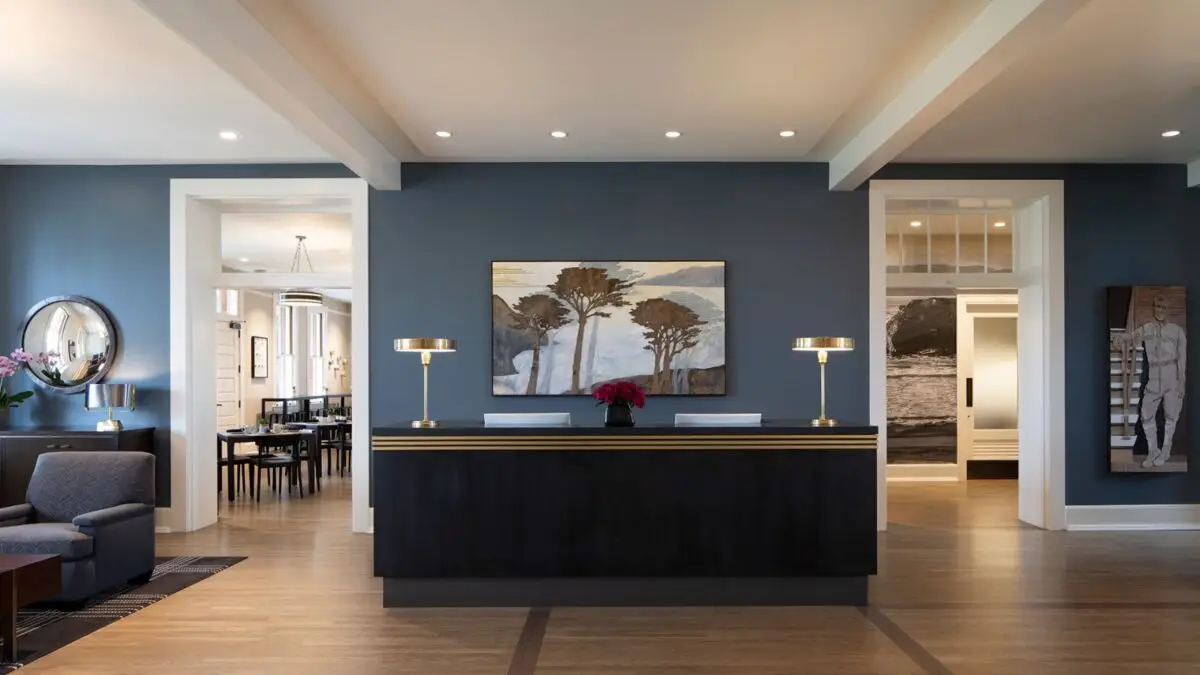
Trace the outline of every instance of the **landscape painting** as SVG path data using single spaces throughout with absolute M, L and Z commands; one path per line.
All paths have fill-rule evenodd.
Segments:
M 1186 289 L 1181 286 L 1120 286 L 1107 288 L 1107 311 L 1108 349 L 1106 357 L 1109 397 L 1109 462 L 1112 473 L 1176 473 L 1188 470 L 1186 419 L 1183 415 L 1186 392 L 1187 325 L 1186 314 Z
M 712 396 L 726 394 L 725 262 L 716 261 L 645 261 L 641 262 L 539 261 L 492 263 L 492 393 L 502 396 L 590 395 L 595 388 L 610 381 L 632 380 L 652 395 Z

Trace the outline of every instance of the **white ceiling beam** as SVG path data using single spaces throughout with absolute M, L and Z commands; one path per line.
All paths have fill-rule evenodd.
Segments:
M 290 4 L 276 0 L 135 0 L 141 7 L 189 43 L 337 159 L 377 189 L 399 189 L 401 161 L 405 158 L 419 158 L 421 153 L 385 109 Z
M 1188 187 L 1196 187 L 1200 186 L 1200 157 L 1187 165 L 1187 183 Z
M 985 4 L 956 31 L 934 31 L 925 37 L 939 43 L 915 45 L 914 52 L 931 55 L 915 63 L 901 60 L 896 67 L 908 70 L 911 74 L 873 114 L 861 115 L 864 122 L 848 134 L 849 140 L 832 157 L 830 164 L 830 190 L 854 190 L 998 75 L 1021 55 L 1030 51 L 1060 27 L 1090 0 L 992 0 Z

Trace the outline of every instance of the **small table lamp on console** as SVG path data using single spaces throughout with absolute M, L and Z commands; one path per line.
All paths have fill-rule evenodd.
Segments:
M 852 351 L 854 347 L 854 339 L 845 337 L 803 337 L 794 339 L 792 351 L 816 351 L 820 367 L 820 417 L 810 421 L 813 426 L 837 426 L 837 421 L 826 416 L 826 390 L 825 367 L 829 351 Z
M 87 390 L 84 409 L 90 410 L 101 408 L 108 408 L 108 418 L 97 424 L 97 431 L 121 431 L 123 427 L 120 421 L 113 418 L 113 409 L 134 410 L 136 402 L 135 385 L 131 384 L 89 384 Z
M 423 416 L 421 420 L 412 422 L 413 428 L 430 428 L 438 426 L 438 422 L 429 419 L 428 408 L 428 375 L 432 352 L 456 352 L 456 340 L 439 338 L 406 338 L 394 340 L 394 351 L 399 352 L 420 352 L 423 369 Z

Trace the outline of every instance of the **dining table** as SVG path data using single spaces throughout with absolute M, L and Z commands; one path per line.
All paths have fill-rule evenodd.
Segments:
M 234 502 L 235 466 L 235 449 L 238 444 L 250 442 L 267 445 L 274 443 L 280 445 L 293 444 L 294 452 L 298 452 L 299 440 L 309 440 L 310 452 L 307 471 L 310 494 L 315 494 L 316 482 L 316 454 L 319 449 L 313 442 L 317 435 L 311 430 L 306 428 L 277 431 L 258 432 L 228 431 L 218 432 L 218 441 L 225 450 L 226 470 L 226 490 L 229 502 Z
M 301 422 L 293 423 L 293 427 L 302 427 L 313 432 L 317 435 L 317 443 L 318 449 L 324 441 L 331 441 L 337 443 L 338 457 L 340 461 L 345 455 L 346 437 L 352 426 L 352 419 L 333 419 L 335 420 Z M 332 476 L 333 461 L 329 461 L 326 467 L 326 476 Z M 339 467 L 339 475 L 342 468 Z

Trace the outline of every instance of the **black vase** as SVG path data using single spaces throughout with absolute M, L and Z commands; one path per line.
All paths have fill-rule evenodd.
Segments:
M 634 419 L 631 406 L 621 404 L 607 405 L 605 416 L 605 427 L 631 427 L 635 425 Z

